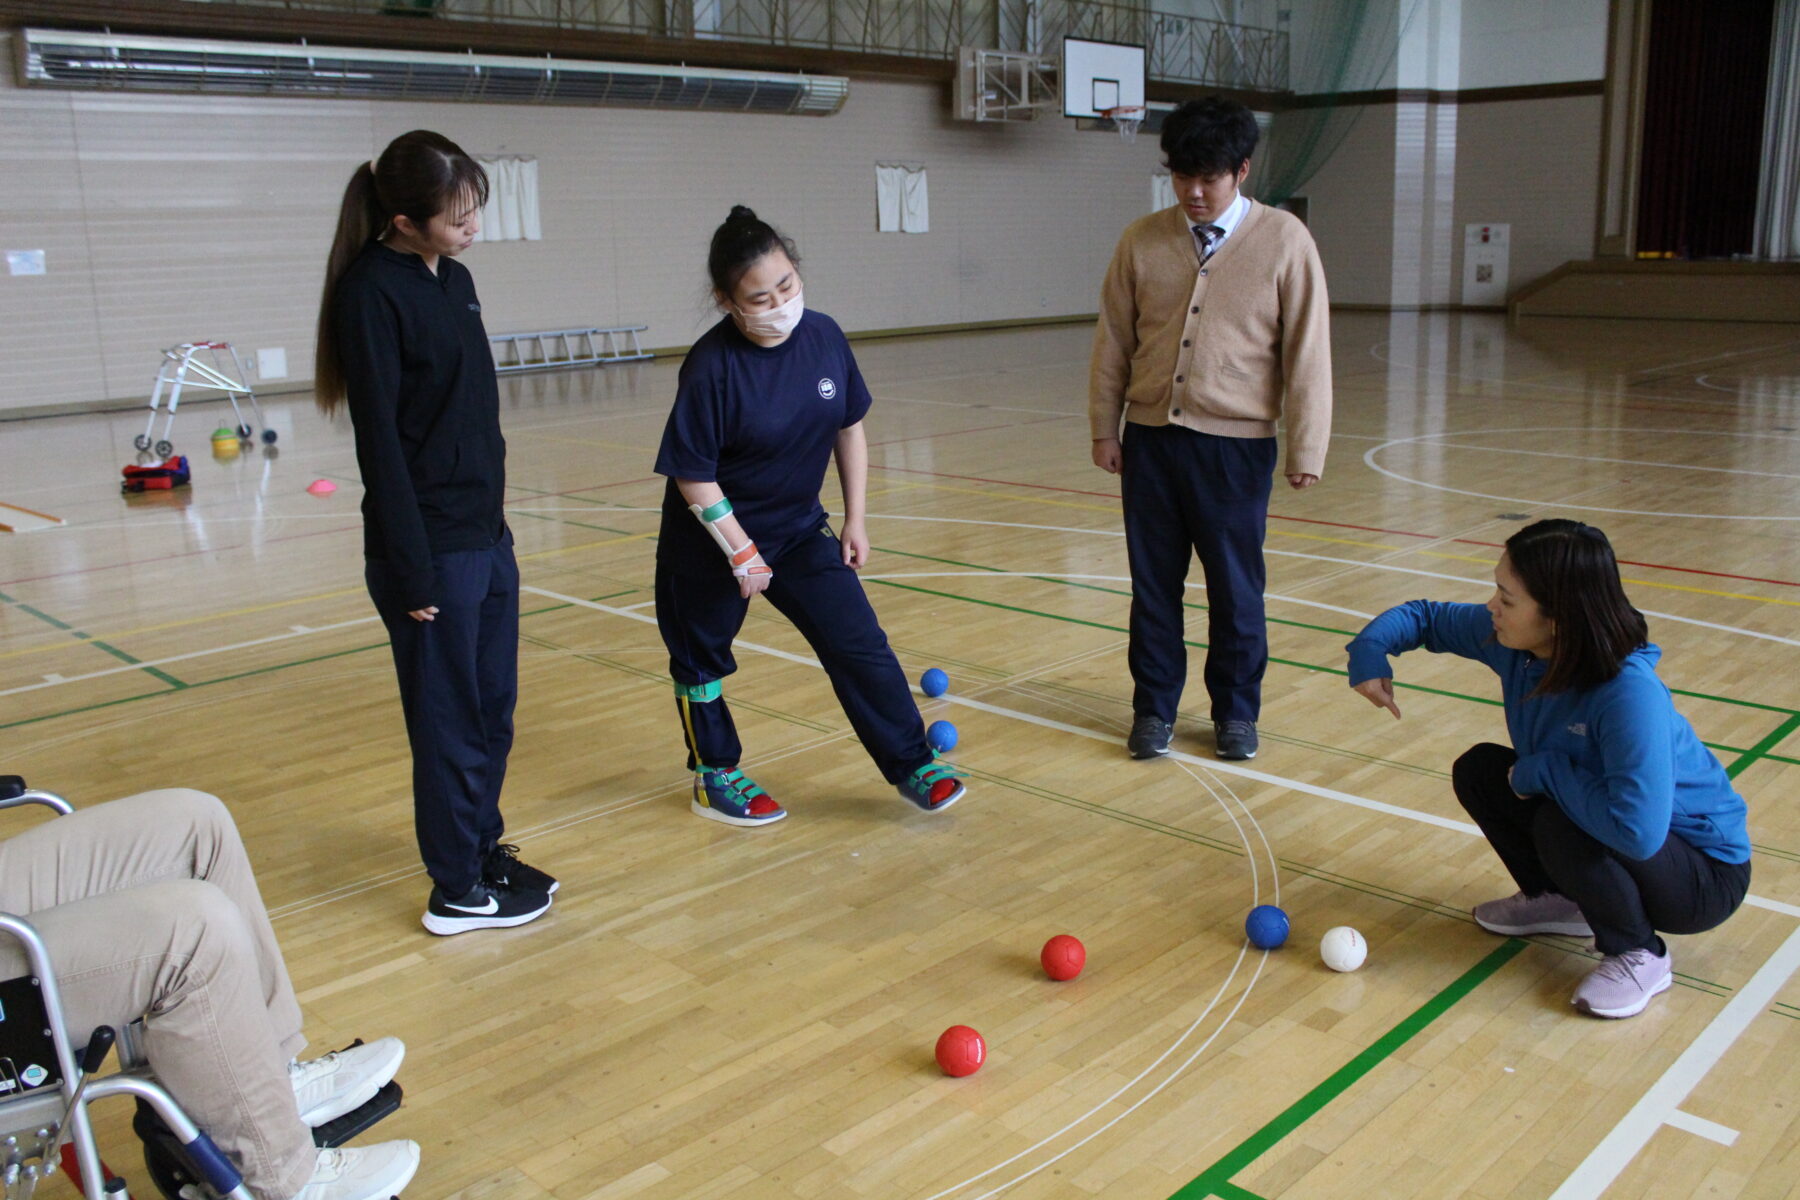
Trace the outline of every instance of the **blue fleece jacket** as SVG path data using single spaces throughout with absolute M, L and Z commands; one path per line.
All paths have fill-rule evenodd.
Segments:
M 1701 742 L 1654 671 L 1662 652 L 1652 644 L 1632 652 L 1615 678 L 1594 688 L 1532 697 L 1548 665 L 1527 652 L 1509 649 L 1495 641 L 1491 617 L 1484 606 L 1415 600 L 1376 616 L 1348 646 L 1350 685 L 1394 676 L 1388 657 L 1421 647 L 1436 653 L 1452 653 L 1488 664 L 1501 678 L 1505 717 L 1518 759 L 1511 778 L 1518 793 L 1550 796 L 1580 828 L 1624 857 L 1640 861 L 1656 853 L 1671 832 L 1716 859 L 1736 864 L 1750 859 L 1745 806 L 1718 760 Z

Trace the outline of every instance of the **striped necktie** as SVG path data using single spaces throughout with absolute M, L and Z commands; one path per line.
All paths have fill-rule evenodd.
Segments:
M 1225 235 L 1225 230 L 1217 225 L 1207 224 L 1192 226 L 1193 232 L 1202 244 L 1202 255 L 1203 261 L 1212 255 Z

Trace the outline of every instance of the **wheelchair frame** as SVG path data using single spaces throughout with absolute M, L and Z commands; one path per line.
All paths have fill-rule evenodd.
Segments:
M 204 1132 L 200 1131 L 168 1092 L 150 1076 L 129 1026 L 120 1046 L 121 1072 L 102 1078 L 93 1077 L 115 1035 L 108 1026 L 97 1031 L 85 1054 L 78 1056 L 70 1043 L 63 1017 L 60 994 L 49 950 L 30 922 L 0 911 L 0 929 L 22 944 L 42 998 L 62 1080 L 58 1089 L 47 1088 L 0 1101 L 0 1134 L 21 1130 L 29 1141 L 20 1141 L 17 1131 L 0 1141 L 0 1180 L 6 1200 L 29 1200 L 39 1181 L 55 1173 L 63 1143 L 72 1146 L 81 1178 L 81 1188 L 88 1200 L 127 1196 L 122 1178 L 109 1177 L 102 1163 L 86 1108 L 93 1101 L 119 1095 L 131 1095 L 153 1109 L 179 1142 L 204 1183 L 221 1200 L 253 1200 L 238 1171 Z M 57 794 L 27 788 L 17 776 L 0 778 L 0 810 L 32 804 L 47 806 L 62 816 L 74 812 L 73 806 Z

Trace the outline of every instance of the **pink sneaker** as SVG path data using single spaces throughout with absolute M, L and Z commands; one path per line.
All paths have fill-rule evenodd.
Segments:
M 1574 937 L 1592 937 L 1592 931 L 1577 905 L 1566 897 L 1551 892 L 1532 898 L 1520 892 L 1508 898 L 1485 902 L 1474 907 L 1471 913 L 1479 926 L 1493 933 L 1512 936 L 1536 934 L 1556 934 Z
M 1622 955 L 1606 956 L 1576 989 L 1570 1001 L 1577 1009 L 1591 1016 L 1607 1018 L 1626 1018 L 1639 1014 L 1654 996 L 1668 989 L 1672 984 L 1672 964 L 1669 954 L 1657 955 L 1647 948 L 1632 950 Z

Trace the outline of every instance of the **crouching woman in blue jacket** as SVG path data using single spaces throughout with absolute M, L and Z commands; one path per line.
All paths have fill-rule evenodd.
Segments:
M 1475 745 L 1453 764 L 1453 790 L 1519 885 L 1517 895 L 1476 905 L 1472 913 L 1481 927 L 1506 936 L 1550 933 L 1593 938 L 1604 959 L 1576 989 L 1571 1002 L 1584 1013 L 1613 1019 L 1634 1016 L 1672 983 L 1671 954 L 1657 931 L 1689 935 L 1718 927 L 1746 897 L 1750 875 L 1746 806 L 1654 672 L 1661 650 L 1648 643 L 1645 619 L 1625 598 L 1612 548 L 1600 529 L 1556 518 L 1535 523 L 1512 535 L 1496 568 L 1496 594 L 1484 605 L 1412 601 L 1379 615 L 1348 645 L 1350 685 L 1398 718 L 1389 657 L 1420 647 L 1482 661 L 1500 676 L 1511 748 L 1489 743 Z

